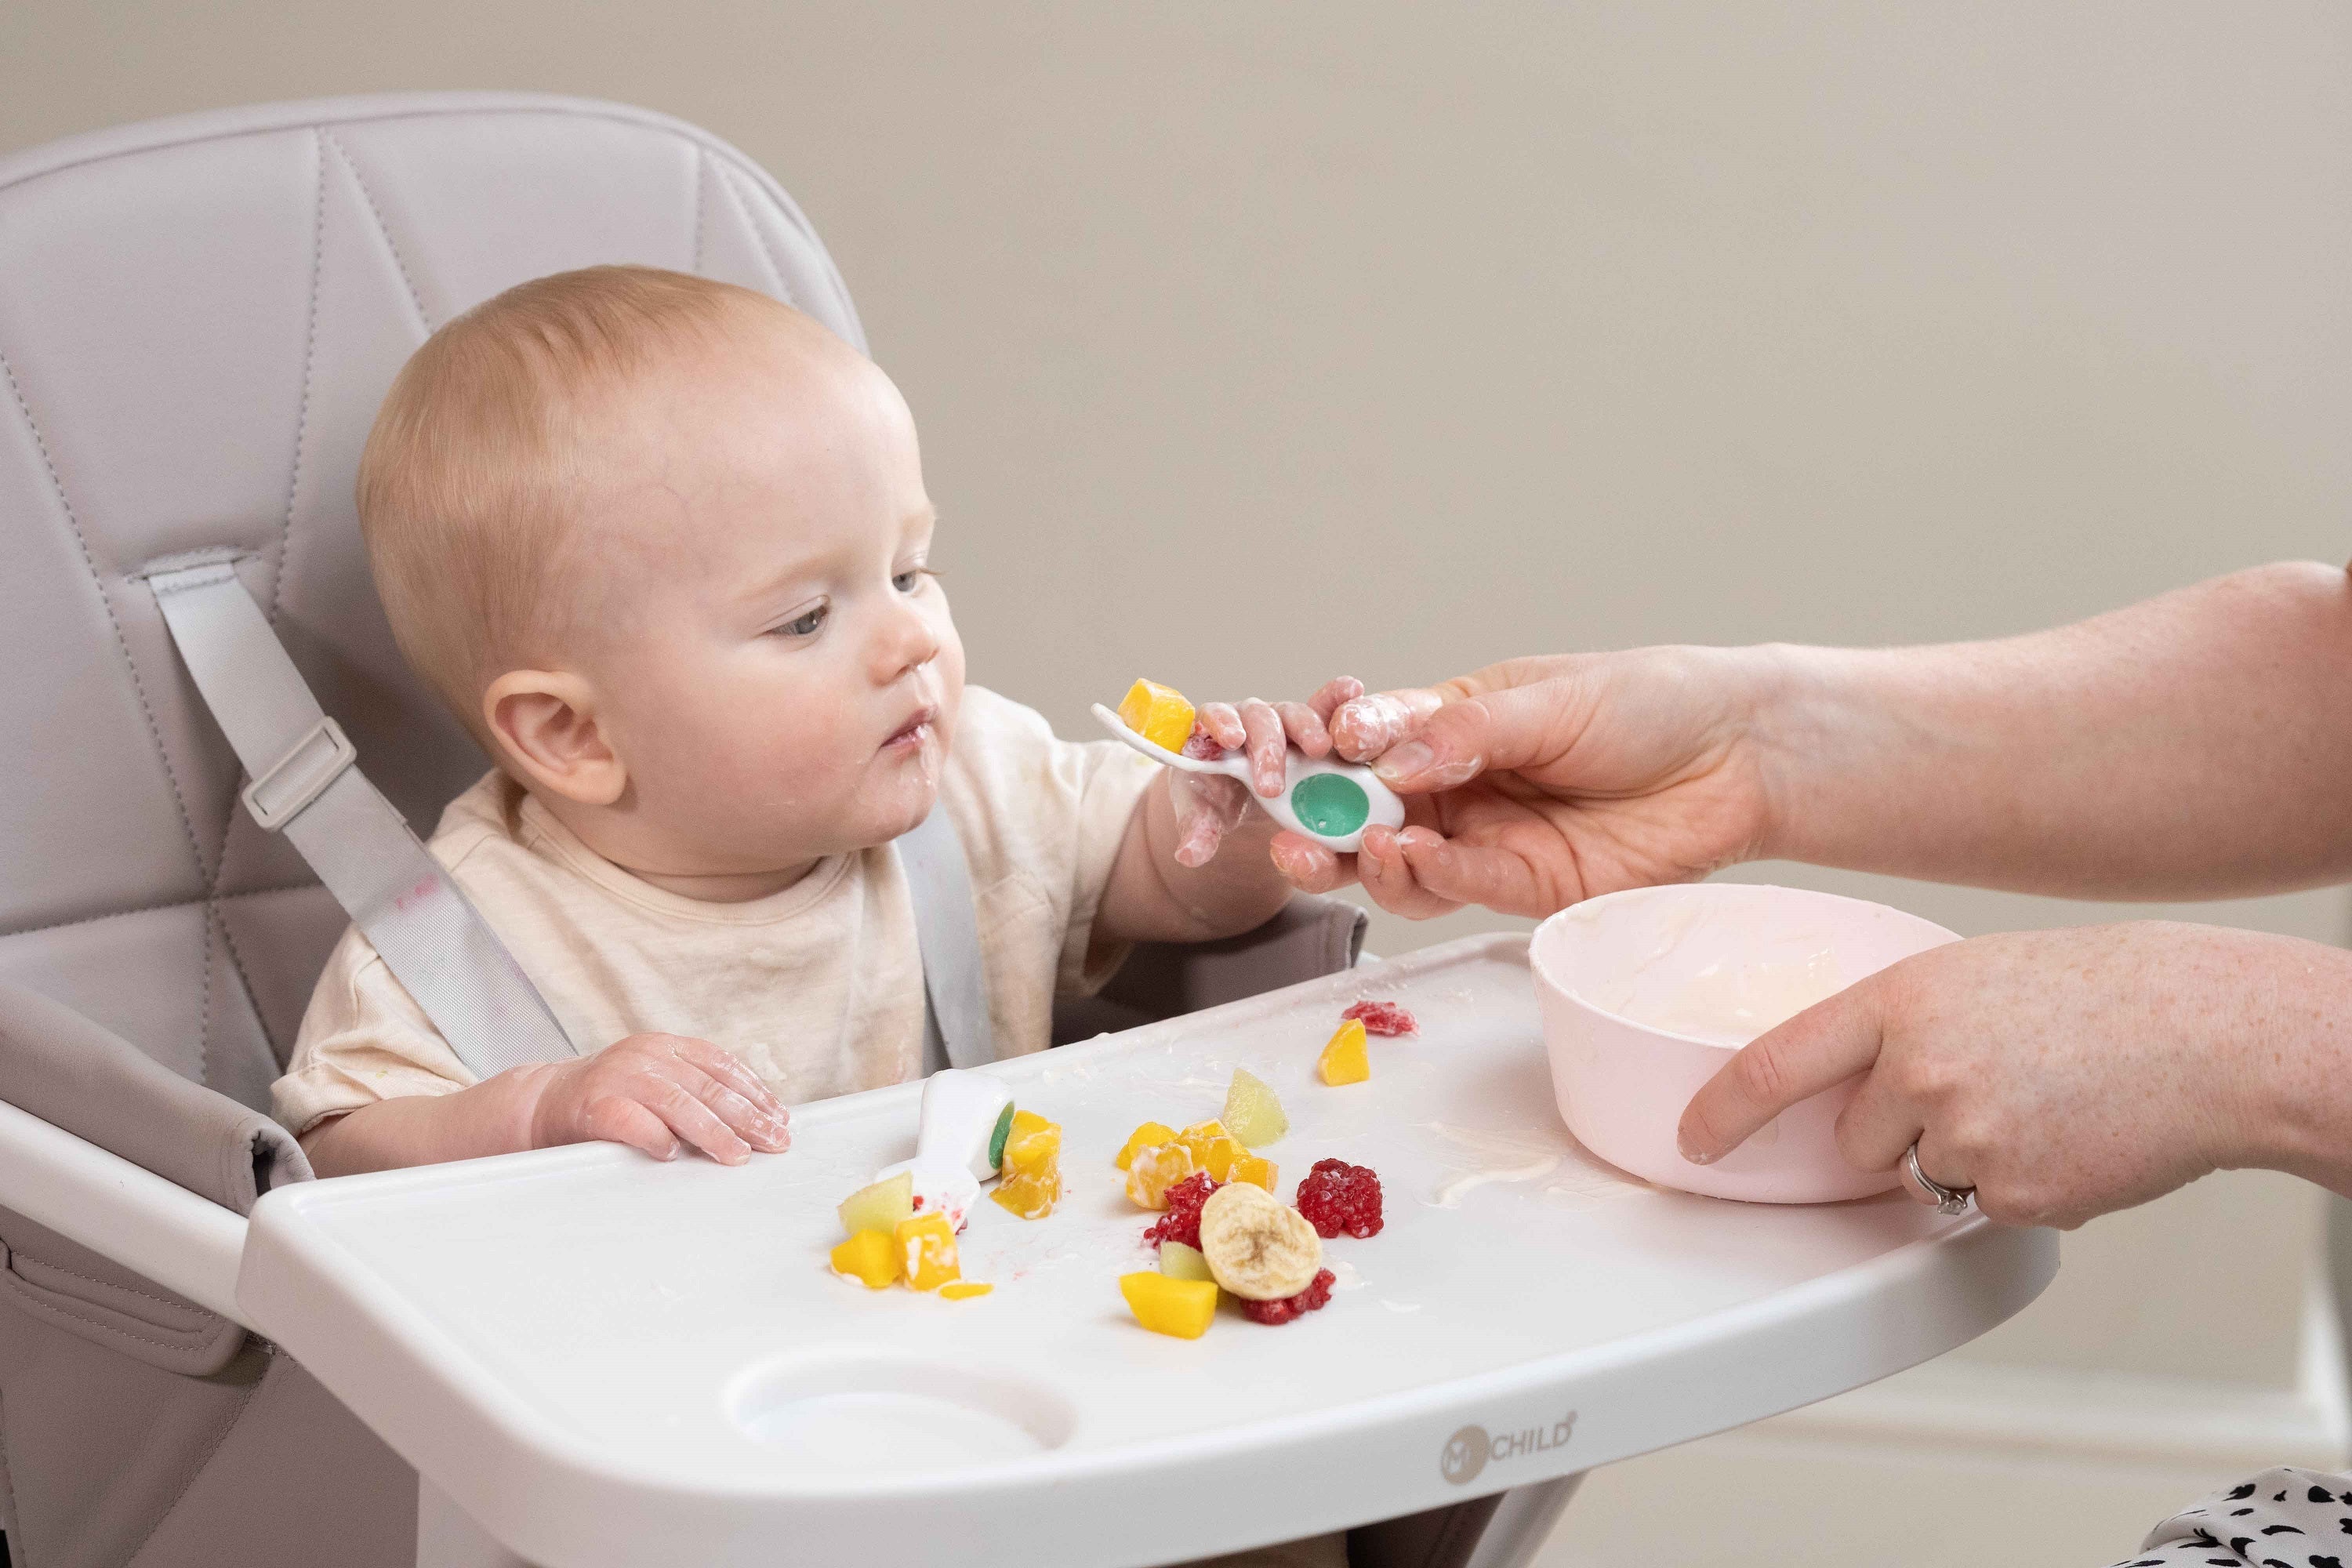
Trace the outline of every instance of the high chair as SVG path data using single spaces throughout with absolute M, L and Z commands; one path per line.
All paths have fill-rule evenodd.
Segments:
M 425 831 L 486 759 L 404 668 L 370 585 L 352 502 L 358 452 L 391 375 L 431 328 L 516 281 L 597 262 L 644 262 L 770 291 L 863 347 L 857 314 L 824 247 L 783 189 L 738 152 L 686 123 L 622 106 L 519 94 L 425 94 L 322 100 L 197 114 L 75 137 L 0 161 L 0 531 L 12 560 L 0 585 L 0 1520 L 16 1563 L 40 1568 L 237 1563 L 242 1568 L 405 1568 L 420 1560 L 417 1474 L 312 1376 L 237 1321 L 233 1272 L 244 1215 L 268 1188 L 310 1177 L 299 1146 L 264 1112 L 316 977 L 346 915 L 295 847 L 255 817 L 298 817 L 365 773 L 391 805 L 377 828 Z M 240 804 L 241 766 L 158 611 L 159 581 L 192 568 L 252 602 L 326 714 Z M 1107 995 L 1057 1022 L 1062 1039 L 1195 1008 L 1351 965 L 1364 918 L 1349 906 L 1302 898 L 1259 933 L 1201 949 L 1140 952 Z M 1495 1498 L 1356 1531 L 1357 1563 L 1441 1568 L 1468 1561 Z M 1515 1501 L 1482 1561 L 1524 1561 L 1569 1490 L 1554 1482 Z

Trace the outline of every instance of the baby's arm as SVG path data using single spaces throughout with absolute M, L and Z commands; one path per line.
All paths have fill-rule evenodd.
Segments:
M 1332 745 L 1324 723 L 1338 702 L 1362 690 L 1354 682 L 1334 682 L 1309 703 L 1205 703 L 1198 711 L 1199 723 L 1220 746 L 1245 752 L 1253 768 L 1252 787 L 1234 779 L 1162 769 L 1131 817 L 1097 917 L 1097 931 L 1105 941 L 1205 942 L 1251 930 L 1277 913 L 1293 889 L 1268 856 L 1278 826 L 1264 812 L 1248 810 L 1252 793 L 1275 797 L 1285 788 L 1285 752 L 1293 743 L 1311 758 L 1328 754 Z
M 318 1175 L 324 1176 L 445 1162 L 594 1140 L 625 1143 L 667 1161 L 689 1145 L 724 1164 L 742 1164 L 751 1151 L 779 1152 L 789 1146 L 788 1113 L 772 1091 L 733 1056 L 708 1041 L 649 1033 L 630 1037 L 589 1058 L 512 1068 L 456 1092 L 386 1099 L 318 1123 L 300 1141 Z

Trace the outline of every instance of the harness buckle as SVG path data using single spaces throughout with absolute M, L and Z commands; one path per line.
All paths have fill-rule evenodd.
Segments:
M 260 775 L 247 784 L 239 796 L 257 823 L 267 831 L 277 832 L 311 805 L 356 759 L 356 751 L 334 719 L 324 716 Z

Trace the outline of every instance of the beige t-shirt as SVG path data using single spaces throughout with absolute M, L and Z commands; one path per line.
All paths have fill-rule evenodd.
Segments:
M 538 987 L 576 1048 L 589 1054 L 634 1033 L 660 1032 L 707 1038 L 734 1053 L 793 1104 L 919 1077 L 924 1008 L 912 904 L 896 858 L 886 846 L 826 858 L 791 889 L 757 901 L 698 901 L 650 886 L 598 856 L 504 774 L 494 771 L 448 805 L 429 845 Z M 969 858 L 997 1049 L 1007 1057 L 1046 1047 L 1055 995 L 1088 993 L 1107 979 L 1124 952 L 1092 950 L 1095 916 L 1129 819 L 1156 765 L 1116 743 L 1060 742 L 1038 714 L 984 689 L 965 689 L 940 792 Z M 298 1135 L 323 1118 L 394 1096 L 454 1092 L 475 1080 L 355 927 L 334 948 L 306 1012 L 288 1073 L 273 1086 L 274 1114 Z

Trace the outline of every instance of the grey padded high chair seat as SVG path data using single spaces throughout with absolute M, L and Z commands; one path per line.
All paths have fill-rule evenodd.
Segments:
M 412 677 L 394 648 L 368 578 L 352 501 L 358 451 L 391 375 L 432 327 L 519 280 L 594 263 L 631 261 L 696 272 L 774 293 L 863 346 L 849 295 L 811 226 L 775 181 L 730 147 L 678 121 L 614 105 L 524 95 L 433 94 L 322 100 L 195 115 L 79 136 L 0 161 L 0 1100 L 241 1215 L 273 1184 L 310 1179 L 299 1147 L 263 1112 L 316 977 L 346 918 L 294 850 L 239 806 L 240 767 L 175 654 L 141 569 L 187 552 L 233 546 L 240 576 L 374 783 L 420 833 L 487 763 Z M 0 1528 L 19 1567 L 410 1568 L 418 1547 L 416 1474 L 299 1366 L 226 1318 L 0 1206 Z M 1061 1021 L 1064 1038 L 1209 1005 L 1352 964 L 1363 917 L 1345 905 L 1300 900 L 1261 933 L 1207 949 L 1140 952 L 1092 1014 Z M 1356 1532 L 1360 1564 L 1458 1563 L 1486 1517 L 1478 1504 Z

